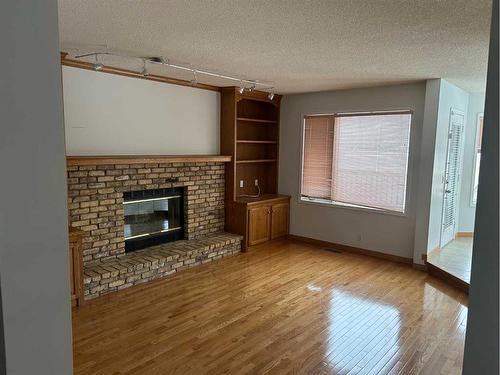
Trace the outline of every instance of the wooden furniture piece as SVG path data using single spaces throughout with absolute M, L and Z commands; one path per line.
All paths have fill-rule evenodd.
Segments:
M 289 196 L 278 195 L 279 116 L 281 96 L 276 95 L 270 100 L 267 92 L 247 91 L 240 93 L 237 87 L 221 88 L 221 153 L 232 157 L 230 162 L 226 164 L 225 187 L 225 223 L 226 231 L 239 234 L 244 236 L 242 249 L 288 234 Z
M 83 232 L 74 228 L 69 228 L 69 249 L 70 289 L 72 306 L 80 306 L 84 303 L 83 284 L 83 270 L 82 247 L 82 240 Z

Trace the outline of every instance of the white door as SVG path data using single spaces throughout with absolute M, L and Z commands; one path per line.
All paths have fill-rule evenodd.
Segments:
M 444 247 L 448 243 L 455 238 L 458 199 L 457 194 L 459 190 L 459 182 L 462 136 L 464 124 L 464 114 L 452 109 L 450 115 L 450 123 L 449 127 L 447 151 L 444 181 L 443 208 L 442 213 L 442 227 L 440 247 Z

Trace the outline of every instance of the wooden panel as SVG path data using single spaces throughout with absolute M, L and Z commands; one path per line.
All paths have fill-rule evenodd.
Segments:
M 277 190 L 277 162 L 272 162 L 268 163 L 250 163 L 246 164 L 238 163 L 236 169 L 236 199 L 242 195 L 253 195 L 257 193 L 257 189 L 254 183 L 256 178 L 258 180 L 260 188 L 262 194 L 276 194 Z M 243 180 L 244 184 L 243 188 L 240 188 L 239 181 Z
M 289 203 L 282 203 L 280 204 L 276 204 L 272 205 L 271 210 L 271 239 L 274 239 L 286 236 L 288 234 L 289 220 Z
M 248 210 L 249 224 L 249 231 L 248 245 L 252 246 L 269 240 L 270 236 L 270 208 L 271 207 L 267 206 L 252 208 Z
M 80 306 L 84 304 L 83 281 L 83 266 L 82 243 L 83 232 L 74 228 L 69 228 L 69 250 L 70 290 L 72 306 Z
M 251 99 L 244 98 L 238 101 L 237 112 L 238 118 L 256 122 L 269 123 L 278 121 L 279 108 L 272 103 L 262 101 L 258 101 Z
M 236 183 L 235 179 L 236 171 L 235 161 L 236 151 L 236 101 L 234 88 L 227 88 L 222 89 L 221 102 L 221 106 L 220 110 L 221 114 L 220 135 L 220 151 L 222 154 L 231 156 L 232 161 L 226 164 L 225 172 L 225 195 L 226 205 L 235 199 L 235 193 Z
M 237 139 L 242 140 L 273 141 L 277 141 L 278 137 L 278 125 L 272 125 L 259 123 L 255 123 L 243 121 L 237 121 Z
M 236 161 L 269 159 L 276 160 L 277 156 L 277 149 L 276 144 L 269 143 L 269 144 L 264 143 L 260 144 L 246 143 L 237 144 L 237 154 Z
M 186 162 L 231 162 L 231 156 L 213 155 L 109 155 L 107 156 L 69 156 L 66 158 L 68 166 L 75 165 L 93 165 L 126 164 L 136 164 L 159 163 L 172 163 L 177 162 L 181 163 Z

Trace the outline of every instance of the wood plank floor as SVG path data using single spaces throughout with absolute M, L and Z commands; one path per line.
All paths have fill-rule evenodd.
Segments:
M 467 295 L 409 266 L 360 255 L 330 252 L 308 244 L 282 240 L 260 246 L 247 253 L 181 272 L 177 275 L 99 298 L 73 311 L 74 357 L 75 374 L 327 374 L 461 374 L 467 308 Z

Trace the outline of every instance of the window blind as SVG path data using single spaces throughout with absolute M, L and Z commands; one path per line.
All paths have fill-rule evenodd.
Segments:
M 330 116 L 318 116 L 316 117 L 308 117 L 305 119 L 303 140 L 303 163 L 302 186 L 302 195 L 305 197 L 331 200 L 332 178 L 332 156 L 334 119 Z
M 346 204 L 404 213 L 405 208 L 406 186 L 411 113 L 391 113 L 389 114 L 366 114 L 336 115 L 319 119 L 306 118 L 304 135 L 303 196 L 323 199 Z M 332 124 L 327 137 L 325 133 L 327 119 Z M 327 167 L 331 167 L 331 173 L 326 172 Z M 329 182 L 319 185 L 320 180 Z M 326 163 L 326 159 L 331 159 L 331 164 Z M 320 160 L 322 168 L 318 168 Z M 311 173 L 310 168 L 316 172 Z

